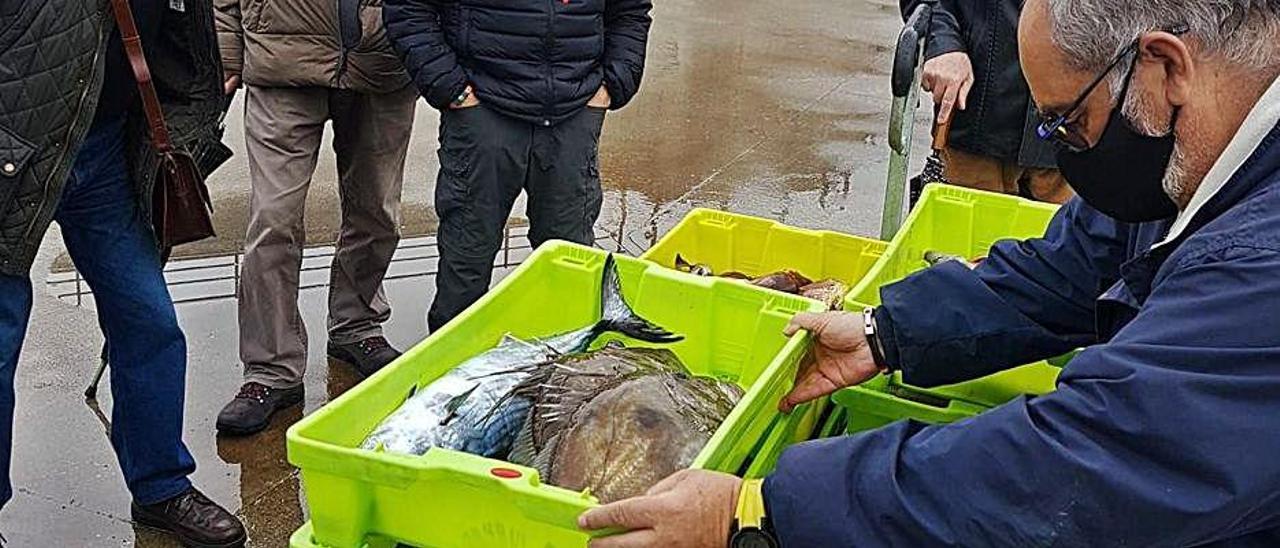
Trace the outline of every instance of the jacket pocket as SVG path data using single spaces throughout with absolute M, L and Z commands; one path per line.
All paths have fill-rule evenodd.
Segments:
M 482 130 L 483 118 L 485 114 L 483 105 L 457 110 L 446 110 L 441 113 L 438 156 L 440 167 L 436 190 L 436 205 L 438 212 L 446 212 L 469 206 L 472 192 L 471 183 L 472 170 L 479 150 L 479 140 Z
M 0 125 L 0 205 L 7 204 L 13 193 L 19 185 L 23 174 L 35 155 L 36 149 L 35 145 L 4 127 Z

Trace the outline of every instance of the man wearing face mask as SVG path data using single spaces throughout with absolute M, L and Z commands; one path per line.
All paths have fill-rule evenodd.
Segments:
M 857 435 L 800 444 L 788 450 L 764 484 L 715 473 L 686 471 L 660 483 L 648 495 L 591 510 L 579 520 L 585 529 L 619 528 L 630 531 L 592 543 L 593 548 L 632 546 L 761 546 L 1273 546 L 1280 545 L 1280 436 L 1280 206 L 1280 0 L 1026 0 L 1018 34 L 1022 65 L 1043 122 L 1038 134 L 1059 146 L 1058 165 L 1079 196 L 1061 209 L 1042 239 L 999 242 L 975 270 L 951 261 L 881 289 L 882 306 L 863 312 L 797 316 L 788 330 L 810 329 L 817 338 L 816 365 L 800 374 L 784 410 L 889 371 L 900 371 L 909 384 L 933 386 L 968 380 L 1084 346 L 1089 347 L 1064 368 L 1054 394 L 1020 399 L 958 424 L 931 426 L 906 421 Z

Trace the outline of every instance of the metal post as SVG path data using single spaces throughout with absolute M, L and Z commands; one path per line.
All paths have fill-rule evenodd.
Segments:
M 83 293 L 82 286 L 82 279 L 79 273 L 78 268 L 73 268 L 73 270 L 76 288 L 76 306 L 78 307 L 82 306 L 82 297 Z
M 881 239 L 887 241 L 892 240 L 903 223 L 906 207 L 906 188 L 913 129 L 914 108 L 908 110 L 907 105 L 914 105 L 917 93 L 913 91 L 903 98 L 894 98 L 890 122 L 890 155 L 887 181 L 884 196 L 884 204 L 880 234 Z
M 105 341 L 101 353 L 101 354 L 98 368 L 91 382 L 84 392 L 85 400 L 95 400 L 100 382 L 108 366 L 108 348 Z

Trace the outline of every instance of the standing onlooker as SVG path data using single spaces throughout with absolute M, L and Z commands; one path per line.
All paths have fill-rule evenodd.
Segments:
M 304 203 L 316 165 L 325 122 L 333 122 L 342 222 L 331 272 L 328 325 L 328 355 L 350 364 L 367 376 L 399 356 L 383 337 L 381 327 L 391 314 L 381 284 L 399 240 L 400 202 L 404 166 L 417 96 L 382 30 L 380 3 L 363 0 L 216 0 L 218 36 L 229 90 L 246 83 L 245 129 L 252 193 L 239 295 L 240 355 L 245 368 L 245 384 L 217 418 L 219 432 L 247 435 L 265 429 L 273 412 L 303 401 L 302 379 L 307 359 L 307 335 L 298 307 L 299 277 L 305 242 Z
M 109 352 L 113 405 L 110 438 L 133 501 L 131 512 L 136 522 L 174 532 L 186 546 L 241 546 L 247 534 L 238 519 L 195 489 L 188 478 L 196 464 L 182 440 L 187 348 L 162 271 L 161 255 L 150 223 L 155 164 L 134 78 L 107 0 L 0 0 L 0 132 L 0 506 L 12 497 L 9 477 L 14 407 L 14 376 L 32 308 L 31 264 L 51 222 L 58 221 L 69 256 L 92 289 Z M 172 1 L 132 0 L 132 11 L 171 134 L 182 139 L 178 145 L 198 156 L 218 146 L 223 99 L 209 0 Z
M 946 179 L 955 184 L 1062 204 L 1074 195 L 1056 168 L 1054 147 L 1038 138 L 1035 131 L 1041 119 L 1030 100 L 1030 94 L 1020 67 L 1017 40 L 1017 26 L 1024 0 L 997 0 L 982 2 L 943 0 L 935 3 L 926 49 L 922 87 L 933 94 L 938 123 L 944 123 L 954 115 L 947 148 L 943 152 Z M 921 0 L 903 0 L 903 6 L 907 14 Z
M 636 93 L 642 77 L 649 26 L 651 0 L 386 0 L 386 27 L 420 91 L 430 105 L 441 110 L 440 167 L 436 190 L 440 255 L 436 297 L 427 320 L 432 331 L 438 329 L 486 293 L 507 218 L 520 191 L 528 191 L 529 238 L 535 247 L 554 237 L 590 245 L 594 240 L 593 226 L 599 214 L 602 197 L 598 167 L 598 143 L 606 109 L 621 109 Z

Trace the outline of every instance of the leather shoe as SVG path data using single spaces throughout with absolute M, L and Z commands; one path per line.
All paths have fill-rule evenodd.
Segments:
M 143 525 L 173 533 L 186 548 L 228 548 L 243 547 L 247 537 L 246 530 L 238 518 L 206 497 L 198 490 L 193 487 L 180 495 L 159 503 L 144 506 L 132 503 L 131 511 L 134 521 Z

